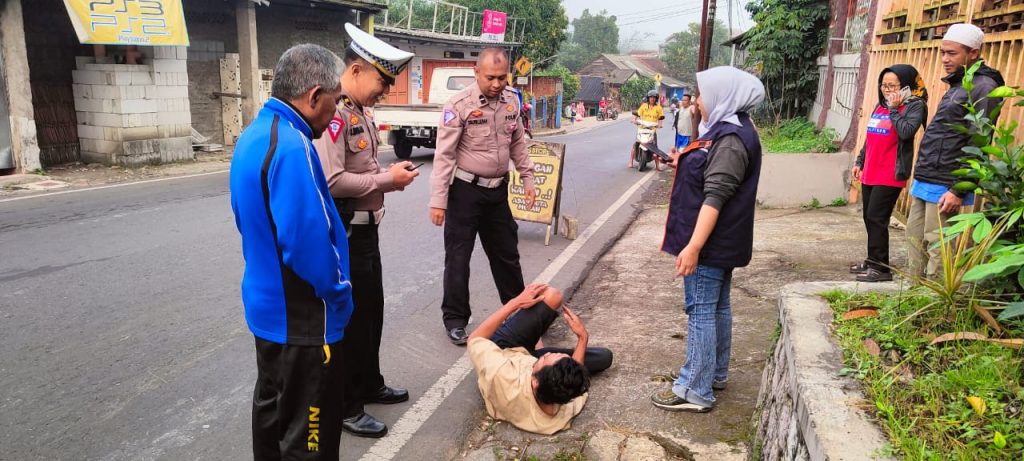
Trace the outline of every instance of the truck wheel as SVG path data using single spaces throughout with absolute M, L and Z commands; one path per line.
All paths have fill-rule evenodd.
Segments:
M 396 141 L 394 148 L 395 153 L 397 158 L 404 160 L 411 157 L 412 149 L 413 148 L 412 143 L 403 137 L 399 137 Z

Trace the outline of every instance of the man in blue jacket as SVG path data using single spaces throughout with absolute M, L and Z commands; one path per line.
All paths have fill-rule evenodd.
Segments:
M 338 56 L 319 45 L 303 44 L 288 49 L 276 64 L 271 97 L 237 142 L 230 174 L 231 205 L 241 237 L 245 267 L 241 290 L 247 323 L 255 338 L 258 373 L 253 400 L 253 451 L 255 460 L 304 459 L 339 459 L 341 412 L 341 359 L 338 348 L 353 308 L 349 278 L 348 249 L 345 231 L 333 204 L 312 138 L 319 137 L 328 126 L 341 96 L 340 77 L 344 67 Z

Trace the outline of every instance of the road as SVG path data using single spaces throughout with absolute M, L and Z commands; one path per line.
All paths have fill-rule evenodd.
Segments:
M 44 459 L 247 459 L 251 456 L 250 407 L 255 371 L 253 340 L 243 319 L 238 287 L 244 265 L 230 207 L 226 172 L 201 176 L 0 202 L 0 459 L 19 460 Z M 442 231 L 429 223 L 426 208 L 432 151 L 417 150 L 414 158 L 427 162 L 419 179 L 405 191 L 387 196 L 388 215 L 381 227 L 386 305 L 382 365 L 388 383 L 410 388 L 412 401 L 394 406 L 368 406 L 370 413 L 392 425 L 393 431 L 373 449 L 385 459 L 441 459 L 450 457 L 484 412 L 472 373 L 457 369 L 465 349 L 451 345 L 444 335 L 439 311 L 443 257 Z M 591 263 L 628 225 L 641 192 L 632 193 L 614 213 L 605 212 L 646 175 L 626 168 L 626 154 L 634 129 L 621 119 L 591 131 L 545 139 L 567 144 L 562 211 L 579 219 L 580 233 L 597 229 L 584 244 L 569 249 L 573 257 L 553 275 L 552 284 L 566 289 L 576 285 Z M 572 243 L 556 236 L 544 247 L 545 226 L 522 222 L 519 233 L 524 274 L 528 282 L 539 275 Z M 499 305 L 483 251 L 474 252 L 471 286 L 475 325 Z M 344 435 L 341 459 L 361 459 L 376 441 Z M 401 417 L 405 436 L 393 430 Z M 382 155 L 382 162 L 395 161 L 389 152 Z M 590 227 L 603 213 L 609 219 Z M 672 139 L 667 128 L 659 138 Z

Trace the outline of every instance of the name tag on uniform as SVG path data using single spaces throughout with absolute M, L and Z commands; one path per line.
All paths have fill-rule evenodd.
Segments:
M 467 124 L 472 125 L 478 125 L 487 124 L 489 120 L 485 119 L 471 119 L 466 122 Z
M 364 128 L 361 126 L 355 126 L 349 129 L 349 136 L 355 136 L 360 134 L 364 132 Z

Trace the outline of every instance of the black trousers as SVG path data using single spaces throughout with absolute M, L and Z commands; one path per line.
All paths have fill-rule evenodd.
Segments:
M 866 265 L 881 272 L 890 272 L 889 263 L 889 232 L 888 228 L 891 215 L 902 189 L 898 187 L 862 185 L 863 207 L 863 218 L 867 233 L 867 254 Z
M 344 417 L 356 416 L 363 411 L 366 398 L 386 385 L 380 370 L 379 352 L 383 326 L 384 300 L 381 257 L 379 247 L 378 226 L 374 224 L 349 225 L 353 215 L 342 213 L 343 222 L 347 224 L 349 250 L 350 276 L 354 309 L 341 342 L 341 348 L 346 361 L 342 374 L 344 381 L 343 389 Z
M 255 343 L 258 374 L 254 392 L 252 414 L 253 454 L 256 461 L 297 460 L 337 460 L 339 456 L 342 402 L 338 389 L 342 386 L 341 371 L 341 350 L 338 344 L 329 345 L 331 356 L 329 360 L 323 346 L 300 346 L 279 344 L 256 338 Z
M 467 325 L 471 314 L 469 289 L 470 263 L 477 233 L 490 264 L 490 268 L 502 305 L 516 296 L 525 288 L 518 252 L 518 226 L 512 216 L 507 199 L 507 185 L 489 189 L 457 179 L 450 186 L 444 227 L 445 255 L 445 267 L 443 279 L 444 293 L 442 303 L 443 322 L 446 330 Z
M 505 322 L 495 333 L 491 339 L 496 344 L 503 349 L 507 348 L 522 347 L 538 358 L 547 353 L 564 353 L 572 356 L 574 349 L 551 347 L 535 349 L 536 344 L 554 321 L 560 314 L 541 301 L 529 309 L 521 310 L 509 318 Z M 584 359 L 584 366 L 590 374 L 595 374 L 610 367 L 613 360 L 613 353 L 608 348 L 588 347 Z

